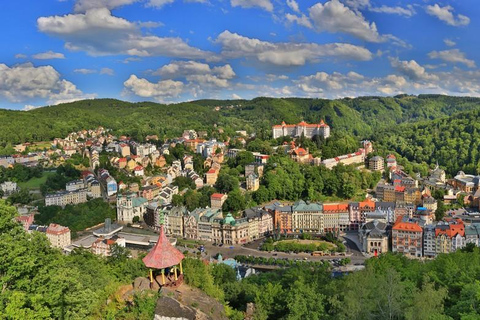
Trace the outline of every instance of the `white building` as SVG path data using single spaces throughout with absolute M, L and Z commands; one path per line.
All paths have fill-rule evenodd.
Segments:
M 138 216 L 140 220 L 143 220 L 143 216 L 146 210 L 146 207 L 148 203 L 148 199 L 141 197 L 137 197 L 133 194 L 127 194 L 123 195 L 117 195 L 117 221 L 125 223 L 132 223 L 135 216 Z

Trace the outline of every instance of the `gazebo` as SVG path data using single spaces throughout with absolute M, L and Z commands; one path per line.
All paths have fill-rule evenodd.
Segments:
M 170 243 L 165 234 L 163 224 L 160 227 L 160 234 L 157 243 L 153 248 L 142 260 L 146 267 L 150 269 L 150 286 L 153 287 L 154 279 L 156 280 L 156 276 L 154 277 L 154 270 L 160 270 L 161 274 L 161 283 L 156 282 L 161 286 L 172 286 L 174 287 L 180 284 L 183 280 L 182 260 L 184 259 L 184 255 Z M 167 278 L 165 275 L 165 270 L 168 269 Z M 171 279 L 172 272 L 174 278 Z M 179 274 L 176 272 L 179 271 Z

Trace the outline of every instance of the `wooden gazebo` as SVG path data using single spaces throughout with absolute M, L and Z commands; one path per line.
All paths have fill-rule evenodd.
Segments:
M 153 283 L 155 279 L 159 286 L 172 286 L 174 287 L 180 284 L 183 280 L 182 260 L 184 259 L 184 255 L 170 243 L 165 234 L 163 224 L 160 227 L 160 234 L 157 243 L 153 248 L 142 260 L 146 267 L 150 268 L 150 286 L 153 287 Z M 161 275 L 160 284 L 156 278 L 156 274 L 154 275 L 154 270 L 160 270 Z M 165 270 L 169 270 L 166 276 L 165 274 Z M 173 279 L 170 277 L 173 273 Z

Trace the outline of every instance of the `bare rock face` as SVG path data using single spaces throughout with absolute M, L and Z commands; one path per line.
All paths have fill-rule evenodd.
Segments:
M 143 277 L 139 277 L 135 279 L 133 285 L 133 289 L 136 291 L 150 290 L 150 282 L 148 278 Z
M 254 318 L 255 311 L 255 307 L 254 303 L 247 303 L 245 318 L 245 320 L 253 320 Z
M 162 297 L 158 299 L 157 304 L 155 311 L 155 316 L 154 320 L 207 320 L 212 319 L 202 312 L 191 307 L 183 305 L 175 299 L 168 297 Z
M 183 284 L 176 288 L 165 287 L 161 289 L 161 297 L 158 299 L 155 311 L 155 320 L 182 320 L 186 319 L 191 320 L 228 320 L 225 314 L 224 306 L 219 302 L 213 298 L 207 295 L 202 291 L 196 288 L 191 287 L 185 284 Z

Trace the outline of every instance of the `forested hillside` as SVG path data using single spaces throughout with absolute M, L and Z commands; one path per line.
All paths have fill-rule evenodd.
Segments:
M 308 122 L 317 122 L 321 119 L 325 119 L 332 129 L 338 131 L 345 131 L 363 139 L 370 135 L 380 128 L 391 128 L 400 123 L 435 119 L 454 114 L 461 111 L 475 110 L 480 108 L 480 99 L 474 98 L 423 95 L 413 96 L 402 95 L 395 97 L 364 97 L 352 99 L 347 98 L 335 100 L 293 98 L 258 98 L 251 100 L 202 100 L 185 103 L 166 105 L 149 102 L 132 103 L 109 99 L 84 100 L 71 103 L 35 109 L 27 112 L 22 111 L 0 110 L 0 144 L 40 141 L 64 136 L 73 130 L 92 128 L 99 125 L 113 129 L 118 133 L 127 134 L 141 140 L 148 134 L 156 134 L 162 137 L 176 136 L 186 128 L 212 130 L 213 123 L 228 129 L 245 129 L 258 132 L 268 136 L 271 125 L 279 122 L 295 123 L 304 120 Z M 222 107 L 219 111 L 215 111 L 216 106 Z

